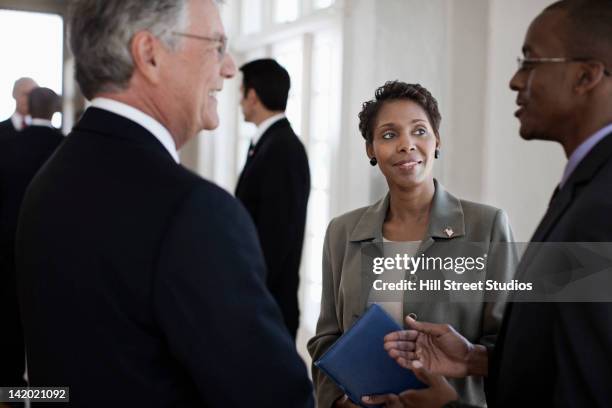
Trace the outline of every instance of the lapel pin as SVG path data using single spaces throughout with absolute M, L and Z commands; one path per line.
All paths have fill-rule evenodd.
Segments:
M 449 238 L 452 237 L 452 236 L 454 233 L 453 229 L 449 227 L 447 227 L 444 231 Z

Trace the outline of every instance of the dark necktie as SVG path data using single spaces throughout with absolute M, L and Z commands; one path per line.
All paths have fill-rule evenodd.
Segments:
M 254 154 L 255 150 L 255 145 L 254 145 L 252 140 L 251 139 L 249 146 L 247 154 L 247 159 L 251 158 Z
M 21 121 L 21 130 L 23 130 L 29 125 L 27 125 L 25 116 L 22 116 Z

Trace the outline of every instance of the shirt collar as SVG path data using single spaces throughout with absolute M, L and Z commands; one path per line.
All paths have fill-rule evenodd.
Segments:
M 579 145 L 571 155 L 565 167 L 564 172 L 558 188 L 562 188 L 576 168 L 584 158 L 593 148 L 599 142 L 606 136 L 612 133 L 612 124 L 609 124 L 592 135 Z
M 179 157 L 174 140 L 168 130 L 160 123 L 152 117 L 145 113 L 129 105 L 109 98 L 96 97 L 91 102 L 90 106 L 108 111 L 126 118 L 142 126 L 158 139 L 159 141 L 166 149 L 175 161 L 179 164 Z
M 252 139 L 252 143 L 254 146 L 258 142 L 261 137 L 273 124 L 282 119 L 286 118 L 285 113 L 280 113 L 272 116 L 260 123 L 254 136 Z
M 38 118 L 32 118 L 30 125 L 33 126 L 43 126 L 51 128 L 55 128 L 54 127 L 51 120 L 42 119 Z
M 16 130 L 21 131 L 22 129 L 22 120 L 23 116 L 17 112 L 15 111 L 11 117 L 12 122 L 14 127 Z M 25 118 L 25 122 L 28 126 L 29 125 L 31 120 L 30 116 L 26 116 Z
M 435 190 L 431 208 L 429 225 L 424 241 L 431 237 L 434 238 L 453 238 L 465 235 L 465 228 L 464 215 L 460 200 L 445 190 L 443 186 L 434 178 Z M 388 211 L 390 198 L 388 193 L 386 197 L 381 200 L 367 209 L 362 216 L 351 233 L 349 240 L 355 242 L 369 240 L 382 241 L 382 227 Z

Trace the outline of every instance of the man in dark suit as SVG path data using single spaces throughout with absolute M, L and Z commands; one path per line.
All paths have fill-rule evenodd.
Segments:
M 238 202 L 223 190 L 179 165 L 177 150 L 201 130 L 218 127 L 216 94 L 235 73 L 233 58 L 226 52 L 226 39 L 216 3 L 211 0 L 172 1 L 168 0 L 82 0 L 72 3 L 69 14 L 71 48 L 76 60 L 76 77 L 83 92 L 92 103 L 63 144 L 35 178 L 26 193 L 19 220 L 16 254 L 18 282 L 30 378 L 32 386 L 70 386 L 70 402 L 65 406 L 86 407 L 246 407 L 312 407 L 311 385 L 304 365 L 282 323 L 282 315 L 265 287 L 265 266 L 252 222 Z
M 45 88 L 35 88 L 29 94 L 29 111 L 33 121 L 30 126 L 9 138 L 0 140 L 0 302 L 0 319 L 3 323 L 3 334 L 0 339 L 0 384 L 16 386 L 25 384 L 23 378 L 25 370 L 25 354 L 16 285 L 14 251 L 18 214 L 25 190 L 36 173 L 61 142 L 63 138 L 62 134 L 52 127 L 50 119 L 59 105 L 59 98 L 52 90 Z
M 516 278 L 537 283 L 551 277 L 557 281 L 571 283 L 570 273 L 576 266 L 569 252 L 554 251 L 550 243 L 542 250 L 543 243 L 612 242 L 612 28 L 612 2 L 603 0 L 556 2 L 544 10 L 532 23 L 526 35 L 518 70 L 510 82 L 511 89 L 517 92 L 517 116 L 520 121 L 520 135 L 526 140 L 547 140 L 559 142 L 564 148 L 568 162 L 545 215 L 535 232 L 519 267 Z M 408 322 L 412 329 L 388 337 L 386 346 L 401 364 L 408 366 L 410 360 L 418 359 L 430 370 L 447 376 L 488 375 L 487 398 L 489 407 L 609 407 L 612 400 L 612 359 L 612 303 L 598 302 L 589 297 L 597 288 L 593 286 L 590 292 L 571 292 L 582 301 L 534 302 L 515 302 L 508 305 L 494 350 L 471 344 L 450 327 L 428 323 Z M 598 272 L 609 273 L 610 262 L 606 261 Z M 547 299 L 536 292 L 537 300 Z
M 12 95 L 16 102 L 16 107 L 15 111 L 11 117 L 1 122 L 0 123 L 0 140 L 12 137 L 16 132 L 20 131 L 28 125 L 29 118 L 28 105 L 28 93 L 38 85 L 33 79 L 26 77 L 19 78 L 14 84 Z
M 266 282 L 269 289 L 282 311 L 285 323 L 291 334 L 295 339 L 299 324 L 299 312 L 297 294 L 299 283 L 299 273 L 306 218 L 307 203 L 310 190 L 310 180 L 308 159 L 303 145 L 294 132 L 284 113 L 287 103 L 290 86 L 289 73 L 273 59 L 259 59 L 243 65 L 240 69 L 243 75 L 241 90 L 242 98 L 240 103 L 246 121 L 257 125 L 257 132 L 248 151 L 247 159 L 236 188 L 236 197 L 245 205 L 255 224 L 262 247 L 268 271 Z

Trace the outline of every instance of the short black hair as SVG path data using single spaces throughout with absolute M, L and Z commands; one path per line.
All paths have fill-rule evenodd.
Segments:
M 60 111 L 61 99 L 53 90 L 43 87 L 37 87 L 31 91 L 28 98 L 29 112 L 32 118 L 46 119 L 50 120 L 55 112 Z
M 252 61 L 241 66 L 240 70 L 243 74 L 243 86 L 244 96 L 246 96 L 249 89 L 253 89 L 265 107 L 270 110 L 275 111 L 285 111 L 287 103 L 290 86 L 290 77 L 286 69 L 281 66 L 277 61 L 273 59 L 266 58 Z
M 363 138 L 371 144 L 373 140 L 373 129 L 378 112 L 385 102 L 400 100 L 410 100 L 420 105 L 426 113 L 436 136 L 439 138 L 439 128 L 441 121 L 441 117 L 436 100 L 427 89 L 418 84 L 410 84 L 396 80 L 387 82 L 382 86 L 376 89 L 374 99 L 364 102 L 361 111 L 358 115 L 359 119 L 359 129 Z
M 564 10 L 567 24 L 562 34 L 566 49 L 570 57 L 586 57 L 601 60 L 609 70 L 612 64 L 612 0 L 560 0 L 546 7 L 542 13 L 558 10 Z

